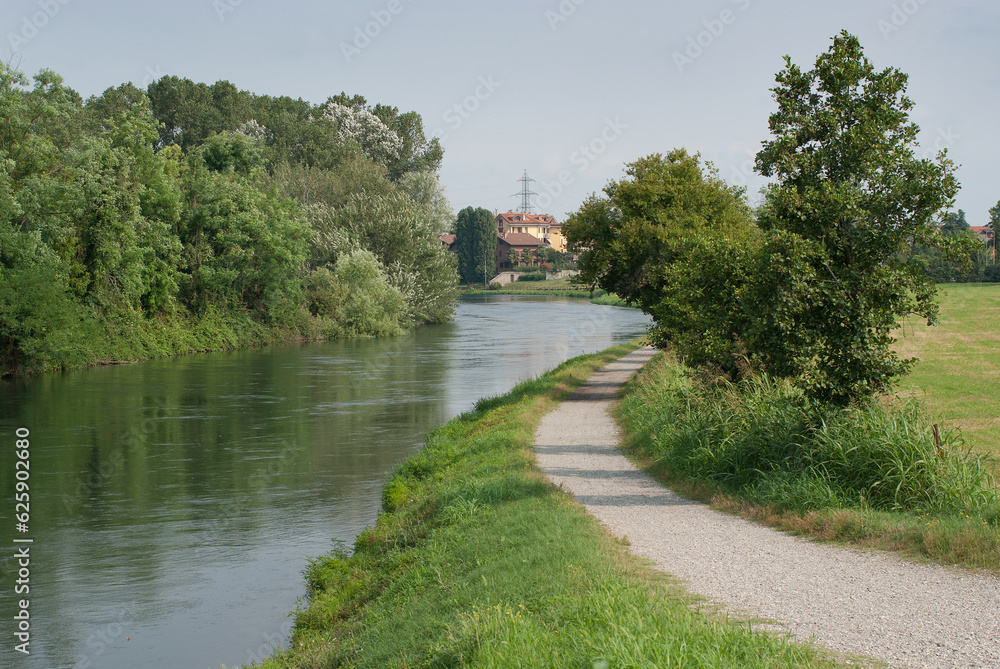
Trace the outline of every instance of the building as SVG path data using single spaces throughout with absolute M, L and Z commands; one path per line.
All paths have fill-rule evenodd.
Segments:
M 497 213 L 495 218 L 498 235 L 502 238 L 509 234 L 529 234 L 559 252 L 566 252 L 565 238 L 562 233 L 561 225 L 549 214 L 532 214 L 513 212 Z
M 986 251 L 986 260 L 987 264 L 996 264 L 996 253 L 995 232 L 991 226 L 970 226 L 970 228 L 985 245 Z
M 444 247 L 450 252 L 457 253 L 457 246 L 456 235 L 452 234 L 446 234 L 442 235 L 439 235 L 439 240 L 440 239 Z
M 970 229 L 976 234 L 978 238 L 986 244 L 989 249 L 994 247 L 993 239 L 994 241 L 994 230 L 989 226 L 970 226 Z
M 530 234 L 521 232 L 509 232 L 502 235 L 498 235 L 495 259 L 497 273 L 513 268 L 515 264 L 509 261 L 510 252 L 513 248 L 520 256 L 533 253 L 536 249 L 547 246 L 542 240 Z

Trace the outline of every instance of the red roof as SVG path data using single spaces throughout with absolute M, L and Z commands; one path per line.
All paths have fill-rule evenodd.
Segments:
M 456 239 L 456 235 L 452 234 L 447 234 L 443 235 L 440 235 L 439 238 L 443 243 L 450 246 Z
M 525 233 L 508 233 L 498 238 L 512 246 L 543 246 L 545 243 L 532 235 Z
M 509 225 L 515 224 L 530 225 L 556 225 L 554 218 L 548 214 L 528 214 L 512 212 L 497 214 L 497 218 L 502 218 Z

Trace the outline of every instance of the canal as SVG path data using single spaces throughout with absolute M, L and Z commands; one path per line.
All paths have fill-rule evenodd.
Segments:
M 648 320 L 638 311 L 566 299 L 488 296 L 462 300 L 453 322 L 392 339 L 280 346 L 226 353 L 194 355 L 0 383 L 0 483 L 4 507 L 0 513 L 2 645 L 0 666 L 30 669 L 220 668 L 248 665 L 286 642 L 293 621 L 288 615 L 305 595 L 301 573 L 310 557 L 326 553 L 335 541 L 348 543 L 376 518 L 386 473 L 421 446 L 426 432 L 473 406 L 478 398 L 498 394 L 570 357 L 632 339 L 645 332 Z M 15 430 L 30 429 L 30 523 L 25 533 L 15 530 Z M 15 652 L 15 615 L 20 599 L 29 599 L 31 656 Z M 30 594 L 14 594 L 19 571 L 14 547 L 30 547 Z

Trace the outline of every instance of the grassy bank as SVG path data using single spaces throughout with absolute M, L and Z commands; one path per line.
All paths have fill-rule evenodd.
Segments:
M 918 398 L 933 419 L 947 427 L 959 427 L 973 451 L 990 458 L 1000 459 L 1000 415 L 997 410 L 1000 399 L 1000 284 L 939 284 L 940 323 L 932 328 L 921 322 L 908 322 L 902 330 L 896 333 L 899 338 L 896 348 L 904 357 L 918 357 L 920 361 L 911 373 L 900 383 L 900 395 Z
M 881 405 L 839 411 L 808 409 L 791 385 L 767 379 L 754 379 L 735 385 L 701 374 L 679 364 L 671 354 L 663 354 L 632 380 L 617 411 L 628 433 L 626 447 L 660 480 L 688 495 L 769 524 L 831 540 L 898 550 L 940 561 L 1000 572 L 1000 503 L 988 469 L 976 458 L 970 458 L 956 433 L 943 434 L 945 454 L 939 457 L 931 429 L 913 404 L 889 407 Z
M 581 298 L 588 298 L 596 304 L 616 306 L 625 306 L 625 302 L 616 295 L 608 293 L 602 289 L 588 290 L 578 284 L 572 283 L 570 278 L 563 278 L 541 281 L 519 281 L 500 288 L 483 289 L 481 284 L 476 288 L 463 290 L 463 294 L 475 294 L 542 295 Z
M 268 325 L 246 313 L 224 312 L 211 309 L 199 316 L 172 315 L 149 319 L 133 313 L 81 320 L 70 330 L 59 333 L 55 348 L 28 360 L 21 360 L 4 366 L 0 371 L 11 376 L 20 376 L 105 365 L 126 363 L 198 352 L 222 351 L 295 341 L 323 338 L 325 333 L 311 322 Z
M 614 667 L 836 667 L 815 649 L 752 630 L 750 622 L 727 621 L 701 611 L 688 596 L 630 556 L 624 546 L 608 537 L 584 510 L 543 478 L 534 465 L 530 449 L 538 420 L 556 401 L 596 369 L 635 348 L 634 344 L 574 359 L 542 377 L 521 384 L 506 395 L 478 402 L 477 408 L 431 433 L 423 450 L 400 466 L 382 494 L 384 510 L 375 526 L 360 534 L 352 551 L 337 551 L 311 562 L 306 575 L 312 597 L 297 617 L 292 649 L 274 655 L 262 665 L 267 669 L 343 667 L 544 667 L 591 669 Z

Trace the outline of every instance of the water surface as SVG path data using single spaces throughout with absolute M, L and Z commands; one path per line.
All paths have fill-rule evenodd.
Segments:
M 375 520 L 386 473 L 421 446 L 428 431 L 471 407 L 478 398 L 501 393 L 577 354 L 596 351 L 643 334 L 648 321 L 634 310 L 593 305 L 586 301 L 489 295 L 461 301 L 455 321 L 392 339 L 282 346 L 228 353 L 197 355 L 0 383 L 0 491 L 0 552 L 3 575 L 0 667 L 106 669 L 233 668 L 256 660 L 287 640 L 293 608 L 305 594 L 301 574 L 309 558 L 329 551 L 332 540 L 348 542 Z M 31 537 L 31 656 L 13 652 L 14 578 L 13 539 Z M 31 430 L 31 520 L 28 534 L 18 534 L 13 526 L 14 432 L 19 426 Z

